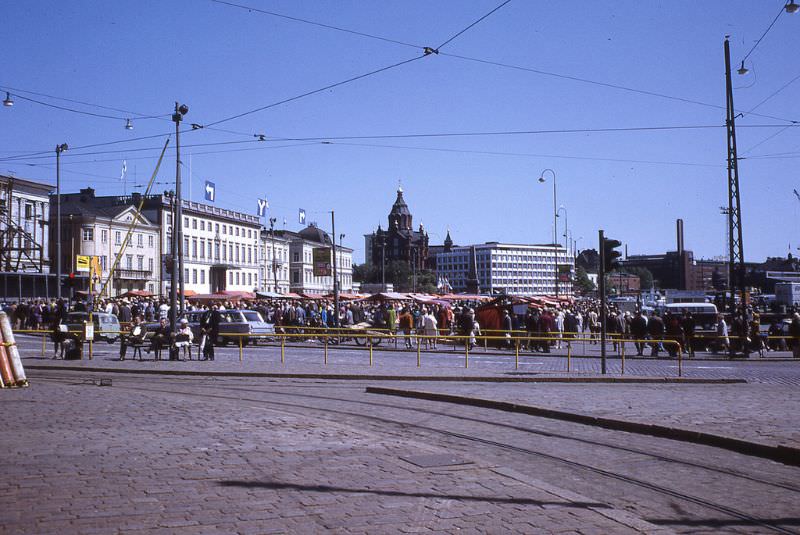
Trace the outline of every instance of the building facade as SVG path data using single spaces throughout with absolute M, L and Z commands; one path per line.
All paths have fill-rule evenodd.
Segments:
M 282 231 L 275 231 L 276 236 L 286 239 L 289 244 L 289 285 L 291 292 L 307 294 L 327 294 L 333 292 L 333 276 L 314 276 L 313 259 L 314 249 L 321 248 L 331 248 L 332 242 L 329 235 L 313 224 L 298 232 Z M 351 292 L 353 287 L 352 272 L 352 254 L 353 250 L 337 244 L 336 249 L 336 260 L 340 292 Z
M 477 274 L 477 285 L 481 293 L 495 294 L 502 293 L 525 296 L 556 294 L 556 260 L 560 266 L 568 265 L 572 267 L 573 261 L 566 249 L 560 246 L 544 245 L 505 244 L 496 242 L 490 242 L 483 244 L 453 247 L 437 254 L 436 263 L 437 277 L 447 280 L 454 292 L 468 292 L 475 283 L 470 276 L 471 264 L 474 268 L 473 276 Z M 559 295 L 572 295 L 572 283 L 567 281 L 560 281 L 558 291 Z
M 259 257 L 261 244 L 261 224 L 257 216 L 202 203 L 182 200 L 182 237 L 184 289 L 201 294 L 214 293 L 222 291 L 255 291 L 260 288 L 262 273 Z M 169 254 L 173 234 L 171 197 L 162 196 L 161 221 L 167 221 L 161 227 L 161 242 L 164 246 L 163 254 Z M 170 281 L 168 276 L 162 282 L 163 292 L 169 293 Z
M 49 196 L 53 188 L 52 186 L 14 177 L 0 175 L 0 271 L 19 273 L 46 273 L 50 272 L 49 239 L 47 227 L 49 221 L 50 201 Z
M 260 284 L 258 290 L 263 291 L 284 294 L 289 293 L 290 289 L 289 274 L 289 266 L 290 244 L 288 238 L 278 235 L 262 227 L 259 256 Z
M 98 257 L 103 280 L 91 282 L 105 287 L 104 296 L 115 296 L 131 290 L 144 290 L 157 294 L 160 274 L 159 226 L 141 214 L 137 215 L 137 208 L 130 197 L 96 197 L 92 188 L 86 188 L 77 193 L 61 194 L 62 233 L 61 237 L 62 269 L 65 275 L 76 272 L 76 262 L 79 255 Z M 54 198 L 51 214 L 51 235 L 55 234 L 56 202 Z M 55 249 L 53 245 L 50 256 L 55 256 Z M 51 243 L 55 243 L 55 236 L 51 236 Z M 87 290 L 90 288 L 75 288 L 79 290 Z
M 418 271 L 426 268 L 428 256 L 428 235 L 421 223 L 417 231 L 413 230 L 413 217 L 404 199 L 402 187 L 397 189 L 397 196 L 388 216 L 388 228 L 384 231 L 380 225 L 375 232 L 365 235 L 365 260 L 367 264 L 380 266 L 395 261 L 405 262 L 411 268 L 415 267 Z

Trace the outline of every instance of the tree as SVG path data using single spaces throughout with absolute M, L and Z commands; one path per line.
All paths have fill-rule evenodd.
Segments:
M 629 273 L 638 276 L 640 280 L 640 288 L 644 290 L 652 288 L 654 280 L 652 272 L 646 268 L 637 267 L 624 268 Z
M 576 269 L 576 278 L 575 283 L 578 287 L 581 292 L 586 293 L 593 291 L 595 289 L 595 285 L 589 278 L 586 269 L 579 265 Z

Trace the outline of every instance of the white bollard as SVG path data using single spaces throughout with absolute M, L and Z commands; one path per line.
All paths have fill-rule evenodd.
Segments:
M 27 386 L 28 382 L 25 374 L 8 315 L 4 312 L 0 312 L 0 332 L 2 332 L 3 341 L 6 348 L 6 352 L 17 386 Z

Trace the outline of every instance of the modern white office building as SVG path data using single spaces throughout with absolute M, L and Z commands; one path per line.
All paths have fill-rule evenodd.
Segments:
M 511 244 L 490 242 L 471 246 L 452 247 L 436 254 L 436 269 L 438 277 L 447 279 L 454 292 L 466 292 L 470 276 L 472 251 L 474 247 L 474 272 L 477 276 L 481 293 L 487 294 L 502 293 L 525 296 L 556 294 L 556 260 L 563 273 L 568 268 L 572 273 L 574 264 L 571 256 L 563 246 Z M 567 280 L 559 281 L 558 295 L 572 295 L 572 284 Z M 564 274 L 561 278 L 568 278 Z

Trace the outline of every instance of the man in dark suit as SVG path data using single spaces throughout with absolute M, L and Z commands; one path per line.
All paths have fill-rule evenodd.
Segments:
M 219 334 L 219 330 L 221 319 L 221 315 L 218 309 L 218 306 L 215 302 L 207 312 L 203 316 L 200 323 L 201 332 L 205 339 L 203 347 L 203 360 L 214 360 L 214 345 Z

